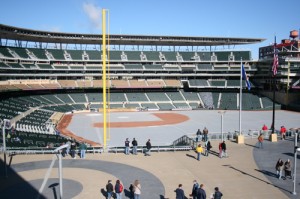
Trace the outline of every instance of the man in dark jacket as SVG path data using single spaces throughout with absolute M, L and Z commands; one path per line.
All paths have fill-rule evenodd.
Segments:
M 214 199 L 221 199 L 223 195 L 219 190 L 219 188 L 217 187 L 215 187 Z
M 227 150 L 226 144 L 224 140 L 221 145 L 222 151 L 222 156 L 220 157 L 228 157 L 227 153 L 226 149 Z
M 200 187 L 197 192 L 197 199 L 206 199 L 206 193 L 204 189 L 203 190 L 204 185 L 202 184 L 201 183 Z
M 113 195 L 113 186 L 110 179 L 109 181 L 108 179 L 108 182 L 106 186 L 107 195 L 107 199 L 111 199 Z
M 193 199 L 197 199 L 197 191 L 199 187 L 199 185 L 197 181 L 195 180 L 194 180 L 192 189 L 192 193 Z
M 132 143 L 133 148 L 132 153 L 135 155 L 137 155 L 137 149 L 138 143 L 136 139 L 134 137 Z
M 182 184 L 179 184 L 178 188 L 175 190 L 176 194 L 176 199 L 185 199 L 184 190 L 182 188 Z
M 148 141 L 146 143 L 146 147 L 147 151 L 145 153 L 146 156 L 150 156 L 151 155 L 150 152 L 152 147 L 151 144 L 150 139 L 148 139 Z

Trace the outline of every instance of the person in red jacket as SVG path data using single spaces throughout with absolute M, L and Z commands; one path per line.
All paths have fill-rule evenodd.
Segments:
M 268 130 L 268 127 L 264 124 L 262 128 L 263 132 L 264 131 Z
M 281 126 L 280 132 L 282 140 L 284 140 L 286 136 L 286 128 L 283 126 Z

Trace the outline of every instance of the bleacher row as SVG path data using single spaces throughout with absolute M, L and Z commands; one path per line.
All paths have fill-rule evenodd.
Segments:
M 187 92 L 180 90 L 181 91 L 165 92 L 145 92 L 123 93 L 110 93 L 108 97 L 110 108 L 144 108 L 159 110 L 190 109 L 203 108 L 226 109 L 230 109 L 234 110 L 238 109 L 239 99 L 239 93 L 201 92 Z M 102 93 L 81 93 L 55 94 L 35 95 L 12 98 L 0 101 L 0 110 L 1 118 L 10 119 L 23 114 L 33 108 L 40 108 L 34 111 L 18 122 L 23 125 L 29 124 L 38 126 L 45 123 L 51 116 L 55 112 L 70 112 L 76 110 L 84 110 L 88 108 L 93 109 L 97 109 L 102 107 L 103 97 Z M 243 93 L 243 109 L 246 110 L 267 109 L 271 108 L 272 102 L 268 98 L 249 93 Z
M 74 80 L 48 80 L 44 79 L 36 80 L 27 80 L 14 80 L 0 81 L 0 91 L 21 90 L 42 90 L 57 89 L 80 88 L 102 88 L 102 80 L 80 80 L 82 79 Z M 183 84 L 181 80 L 173 79 L 111 79 L 107 81 L 107 87 L 112 88 L 183 88 Z M 190 88 L 239 88 L 240 84 L 239 80 L 212 79 L 211 79 L 191 79 L 187 81 Z M 242 86 L 245 87 L 244 80 Z
M 132 64 L 120 63 L 111 63 L 106 65 L 107 69 L 114 71 L 149 71 L 176 72 L 197 71 L 202 72 L 207 70 L 216 71 L 235 71 L 240 70 L 240 64 L 236 64 L 228 63 L 224 64 L 216 63 L 187 63 L 183 64 L 179 63 L 173 63 L 157 64 L 149 63 L 145 64 L 137 63 Z M 98 71 L 102 71 L 103 65 L 99 63 L 76 63 L 72 62 L 60 63 L 59 62 L 55 63 L 48 63 L 33 61 L 23 60 L 17 61 L 19 60 L 10 60 L 6 61 L 0 61 L 0 68 L 5 69 L 19 69 L 23 70 L 27 69 L 34 70 L 79 70 Z M 252 68 L 248 65 L 245 65 L 245 68 Z
M 9 148 L 14 147 L 12 148 L 35 147 L 47 147 L 52 148 L 61 146 L 62 143 L 66 143 L 67 142 L 67 138 L 65 138 L 59 135 L 43 134 L 32 132 L 26 132 L 18 130 L 14 130 L 16 131 L 8 131 L 6 135 L 6 146 Z M 2 144 L 2 136 L 0 139 Z
M 175 62 L 192 61 L 238 61 L 242 58 L 246 61 L 250 60 L 250 51 L 220 51 L 210 52 L 206 51 L 194 52 L 173 52 L 143 51 L 123 51 L 109 50 L 110 61 L 160 61 L 164 62 L 169 61 Z M 98 61 L 102 60 L 102 51 L 92 50 L 74 50 L 66 49 L 68 50 L 52 49 L 24 48 L 12 47 L 0 47 L 0 58 L 9 58 L 20 59 L 33 60 L 66 61 L 86 61 L 91 60 Z

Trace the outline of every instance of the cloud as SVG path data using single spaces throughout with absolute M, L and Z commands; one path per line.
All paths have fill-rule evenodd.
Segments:
M 95 29 L 100 30 L 101 28 L 101 12 L 102 12 L 101 8 L 97 6 L 94 4 L 85 2 L 83 5 L 83 9 L 84 11 L 87 15 L 90 21 L 92 28 Z

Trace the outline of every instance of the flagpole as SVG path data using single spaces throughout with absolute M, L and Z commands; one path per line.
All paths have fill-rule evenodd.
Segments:
M 273 104 L 272 119 L 272 127 L 271 125 L 272 134 L 274 134 L 275 128 L 275 93 L 276 81 L 274 72 L 272 70 L 273 80 Z M 275 60 L 276 42 L 276 35 L 274 38 L 274 53 L 273 60 L 274 58 Z M 273 68 L 274 66 L 274 60 L 273 61 Z M 273 69 L 274 71 L 274 68 Z
M 239 102 L 239 135 L 241 135 L 241 119 L 242 103 L 242 58 L 241 58 L 240 73 L 240 87 Z

